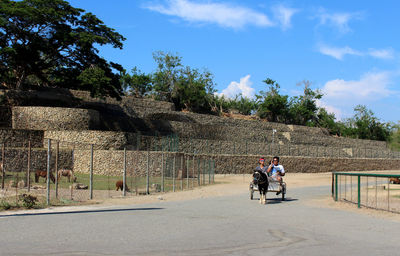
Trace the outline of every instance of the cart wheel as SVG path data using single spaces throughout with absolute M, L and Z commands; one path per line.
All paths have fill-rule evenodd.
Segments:
M 252 189 L 250 189 L 250 199 L 253 200 L 253 198 L 254 190 Z

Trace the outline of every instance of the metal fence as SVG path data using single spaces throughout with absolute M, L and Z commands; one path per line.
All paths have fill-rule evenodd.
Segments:
M 357 173 L 334 172 L 332 175 L 332 196 L 335 201 L 342 201 L 356 204 L 360 208 L 362 207 L 376 209 L 392 212 L 400 213 L 400 184 L 393 184 L 395 179 L 400 177 L 400 175 L 390 174 Z
M 144 195 L 173 191 L 180 191 L 214 183 L 215 161 L 211 156 L 178 152 L 174 152 L 169 148 L 156 152 L 150 150 L 150 143 L 146 151 L 132 150 L 96 150 L 96 145 L 77 143 L 72 144 L 68 142 L 69 147 L 59 147 L 67 142 L 46 140 L 46 148 L 32 148 L 29 142 L 17 144 L 13 142 L 12 144 L 2 143 L 1 148 L 1 181 L 0 208 L 7 208 L 22 205 L 29 195 L 36 197 L 38 205 L 70 205 L 79 204 L 92 199 L 99 200 L 116 197 Z M 75 170 L 79 165 L 79 170 Z M 65 172 L 66 176 L 61 173 Z

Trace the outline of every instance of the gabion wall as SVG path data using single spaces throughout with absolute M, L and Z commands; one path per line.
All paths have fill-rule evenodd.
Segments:
M 90 130 L 99 125 L 99 115 L 98 111 L 87 109 L 67 108 L 49 107 L 12 107 L 12 125 L 13 129 L 45 130 Z

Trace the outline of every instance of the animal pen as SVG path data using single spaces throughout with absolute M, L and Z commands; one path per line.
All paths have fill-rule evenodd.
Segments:
M 362 207 L 382 210 L 391 212 L 400 213 L 400 184 L 393 184 L 393 178 L 396 179 L 400 178 L 400 175 L 388 174 L 366 173 L 333 172 L 332 175 L 332 196 L 335 201 L 341 201 L 356 204 L 358 208 Z
M 0 203 L 5 209 L 7 205 L 21 205 L 28 195 L 36 197 L 40 205 L 73 205 L 91 200 L 130 196 L 144 195 L 174 191 L 188 190 L 198 186 L 213 184 L 216 165 L 212 155 L 178 152 L 176 136 L 158 137 L 159 145 L 153 145 L 147 136 L 141 136 L 136 145 L 127 145 L 124 149 L 114 150 L 105 150 L 95 144 L 87 144 L 46 139 L 46 148 L 34 148 L 29 141 L 16 146 L 14 141 L 12 147 L 2 142 L 1 149 L 1 186 Z M 73 175 L 63 176 L 62 171 Z

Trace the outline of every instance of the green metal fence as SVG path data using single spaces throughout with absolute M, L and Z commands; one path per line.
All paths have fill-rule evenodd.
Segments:
M 358 173 L 332 172 L 332 196 L 335 201 L 342 201 L 357 204 L 358 209 L 362 207 L 383 210 L 393 212 L 400 213 L 400 184 L 396 184 L 396 179 L 400 179 L 400 174 L 388 174 L 366 173 Z

